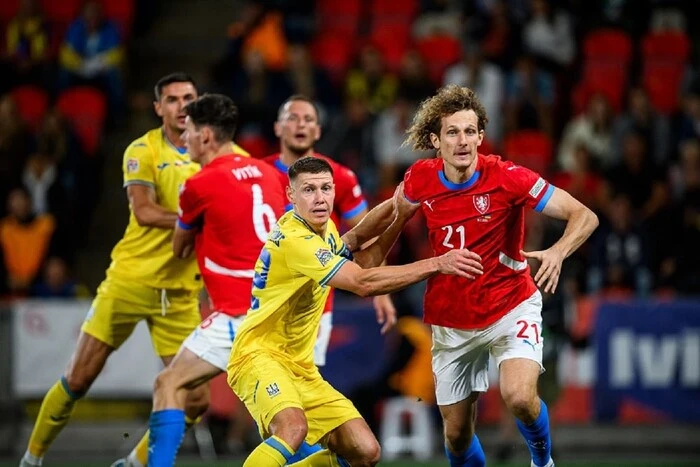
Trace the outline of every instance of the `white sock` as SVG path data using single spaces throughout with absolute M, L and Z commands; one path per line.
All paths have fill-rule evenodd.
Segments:
M 43 457 L 38 457 L 31 454 L 27 451 L 26 451 L 23 457 L 23 460 L 27 463 L 33 466 L 37 466 L 37 467 L 41 466 L 43 461 Z
M 145 467 L 140 462 L 136 456 L 136 455 L 135 451 L 132 451 L 127 457 L 127 466 L 130 467 Z

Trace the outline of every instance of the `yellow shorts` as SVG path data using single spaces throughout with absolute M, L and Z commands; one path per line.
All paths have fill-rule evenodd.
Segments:
M 293 364 L 285 364 L 283 359 L 266 353 L 256 353 L 235 368 L 229 367 L 228 378 L 229 385 L 246 406 L 257 424 L 263 438 L 270 437 L 268 427 L 274 416 L 284 409 L 293 407 L 304 410 L 308 425 L 308 432 L 306 440 L 309 444 L 326 443 L 327 435 L 344 423 L 353 419 L 361 418 L 360 414 L 351 402 L 322 378 L 318 370 L 312 375 L 301 376 L 291 371 Z
M 156 354 L 162 357 L 175 355 L 185 339 L 202 320 L 199 310 L 198 291 L 175 289 L 156 289 L 109 277 L 101 283 L 83 324 L 81 330 L 116 349 L 128 338 L 139 321 L 146 320 Z

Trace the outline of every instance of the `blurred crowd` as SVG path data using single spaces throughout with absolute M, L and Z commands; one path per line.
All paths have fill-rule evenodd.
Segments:
M 688 26 L 696 10 L 692 1 L 676 0 L 318 0 L 244 1 L 237 20 L 228 27 L 226 55 L 212 65 L 207 89 L 230 94 L 242 111 L 238 142 L 258 158 L 277 150 L 272 124 L 282 101 L 294 92 L 310 96 L 318 103 L 324 133 L 316 149 L 355 170 L 369 198 L 376 202 L 390 195 L 406 169 L 418 158 L 433 156 L 403 145 L 404 134 L 419 103 L 444 84 L 454 83 L 475 88 L 490 116 L 482 152 L 498 154 L 538 171 L 594 209 L 603 222 L 593 238 L 565 266 L 562 291 L 568 295 L 647 296 L 651 294 L 687 294 L 700 291 L 700 79 L 694 66 L 697 36 Z M 1 292 L 15 295 L 57 295 L 79 293 L 70 271 L 77 250 L 82 247 L 100 187 L 101 139 L 104 129 L 128 120 L 127 100 L 122 70 L 139 8 L 135 1 L 60 1 L 20 0 L 14 12 L 2 6 L 4 35 L 0 111 L 0 172 L 4 213 L 0 228 L 2 260 Z M 391 261 L 405 262 L 431 254 L 420 221 L 408 228 Z M 528 221 L 528 249 L 547 246 L 561 225 L 533 215 Z

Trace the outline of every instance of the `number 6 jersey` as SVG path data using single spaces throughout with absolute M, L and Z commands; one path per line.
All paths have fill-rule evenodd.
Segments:
M 280 185 L 278 176 L 274 168 L 261 161 L 235 155 L 226 155 L 215 159 L 186 181 L 181 190 L 179 201 L 178 224 L 183 229 L 199 229 L 194 243 L 198 264 L 214 310 L 234 316 L 244 315 L 249 307 L 255 263 L 270 231 L 284 212 L 287 197 Z
M 495 322 L 534 293 L 536 289 L 525 258 L 520 254 L 524 241 L 524 219 L 526 207 L 542 211 L 555 188 L 533 171 L 502 160 L 498 156 L 478 154 L 476 170 L 471 179 L 459 184 L 451 183 L 444 175 L 442 158 L 417 160 L 407 171 L 404 178 L 404 194 L 409 201 L 420 204 L 427 221 L 430 242 L 436 257 L 452 249 L 467 248 L 481 256 L 484 274 L 472 280 L 452 275 L 437 274 L 429 279 L 424 301 L 425 323 L 460 329 L 481 329 Z

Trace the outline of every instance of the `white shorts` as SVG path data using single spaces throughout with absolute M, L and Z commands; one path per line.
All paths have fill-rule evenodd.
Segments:
M 314 347 L 314 363 L 319 367 L 325 366 L 326 362 L 326 356 L 332 330 L 332 312 L 325 312 L 322 316 L 316 343 Z
M 182 345 L 189 350 L 202 359 L 226 372 L 233 342 L 237 331 L 245 316 L 232 317 L 223 313 L 218 312 L 214 312 L 200 323 L 190 335 L 185 340 Z
M 542 361 L 543 338 L 541 334 L 542 326 L 542 295 L 538 291 L 509 312 L 498 321 L 483 329 L 473 330 L 462 330 L 439 326 L 432 326 L 433 343 L 432 354 L 432 364 L 436 389 L 436 397 L 438 405 L 448 405 L 464 400 L 473 392 L 485 392 L 488 388 L 488 371 L 489 355 L 493 357 L 499 367 L 504 360 L 516 358 L 523 358 L 536 361 L 544 372 Z

